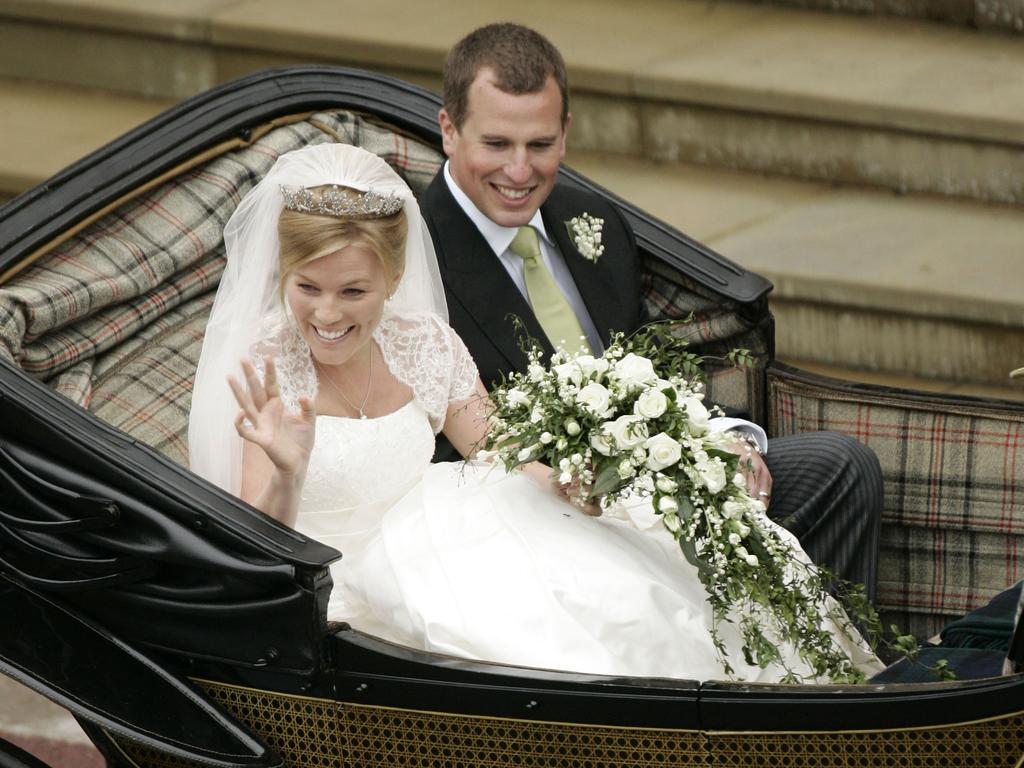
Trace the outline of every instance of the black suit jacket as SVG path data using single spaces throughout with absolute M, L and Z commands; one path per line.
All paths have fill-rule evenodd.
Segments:
M 512 314 L 522 319 L 530 336 L 541 342 L 548 354 L 553 351 L 535 315 L 487 241 L 452 196 L 441 169 L 424 194 L 420 204 L 436 250 L 447 299 L 450 322 L 466 344 L 488 389 L 512 371 L 525 371 L 527 359 L 514 332 Z M 647 319 L 641 300 L 637 252 L 633 234 L 615 207 L 598 196 L 557 184 L 540 210 L 548 235 L 556 241 L 603 342 L 607 345 L 612 331 L 634 331 Z M 570 238 L 566 222 L 584 212 L 603 220 L 602 239 L 605 251 L 595 264 L 579 254 Z

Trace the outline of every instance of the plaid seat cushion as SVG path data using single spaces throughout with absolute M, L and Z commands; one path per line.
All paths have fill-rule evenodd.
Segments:
M 903 631 L 931 638 L 948 622 L 974 609 L 1024 575 L 1024 409 L 1007 408 L 1003 413 L 957 400 L 907 398 L 898 392 L 860 389 L 837 382 L 835 387 L 772 368 L 769 372 L 769 429 L 776 436 L 816 430 L 832 430 L 850 434 L 873 449 L 881 462 L 885 483 L 878 584 L 878 605 Z

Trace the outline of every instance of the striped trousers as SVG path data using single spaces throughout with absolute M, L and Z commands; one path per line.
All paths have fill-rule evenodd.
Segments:
M 830 569 L 836 576 L 865 586 L 867 596 L 874 602 L 876 591 L 880 523 L 883 499 L 883 483 L 878 459 L 870 449 L 849 436 L 832 432 L 814 432 L 797 434 L 770 440 L 765 460 L 773 480 L 769 516 L 796 535 L 804 549 L 813 561 Z

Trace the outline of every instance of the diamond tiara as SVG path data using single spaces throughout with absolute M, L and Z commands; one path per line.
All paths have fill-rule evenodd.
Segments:
M 366 192 L 360 192 L 333 185 L 327 189 L 319 191 L 303 187 L 296 189 L 289 189 L 282 185 L 280 187 L 286 209 L 303 213 L 309 213 L 344 218 L 363 219 L 382 218 L 391 216 L 403 209 L 404 200 L 393 192 L 383 195 L 370 190 Z

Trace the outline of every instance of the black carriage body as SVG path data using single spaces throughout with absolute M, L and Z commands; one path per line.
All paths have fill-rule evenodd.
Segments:
M 38 380 L 46 376 L 0 356 L 0 607 L 10 620 L 0 632 L 0 670 L 48 695 L 80 716 L 114 765 L 462 766 L 863 765 L 1017 765 L 1024 754 L 1024 680 L 1018 675 L 943 684 L 856 686 L 770 686 L 671 680 L 619 679 L 485 664 L 411 651 L 325 621 L 329 565 L 339 554 L 284 527 L 208 484 L 128 429 L 115 427 Z M 341 68 L 307 67 L 256 74 L 188 100 L 96 152 L 0 209 L 0 293 L 62 244 L 147 191 L 186 174 L 202 175 L 205 162 L 244 149 L 283 126 L 316 122 L 320 113 L 342 110 L 429 148 L 440 149 L 436 96 L 391 78 Z M 777 434 L 830 425 L 828 414 L 868 402 L 881 413 L 948 413 L 972 421 L 1017 425 L 1013 445 L 1020 443 L 1024 411 L 1018 404 L 932 397 L 824 380 L 772 363 L 772 320 L 766 300 L 771 285 L 567 169 L 559 180 L 603 194 L 619 206 L 638 237 L 649 309 L 658 317 L 695 310 L 713 331 L 703 339 L 713 351 L 741 342 L 754 350 L 758 363 L 751 372 L 711 377 L 715 399 L 746 410 Z

